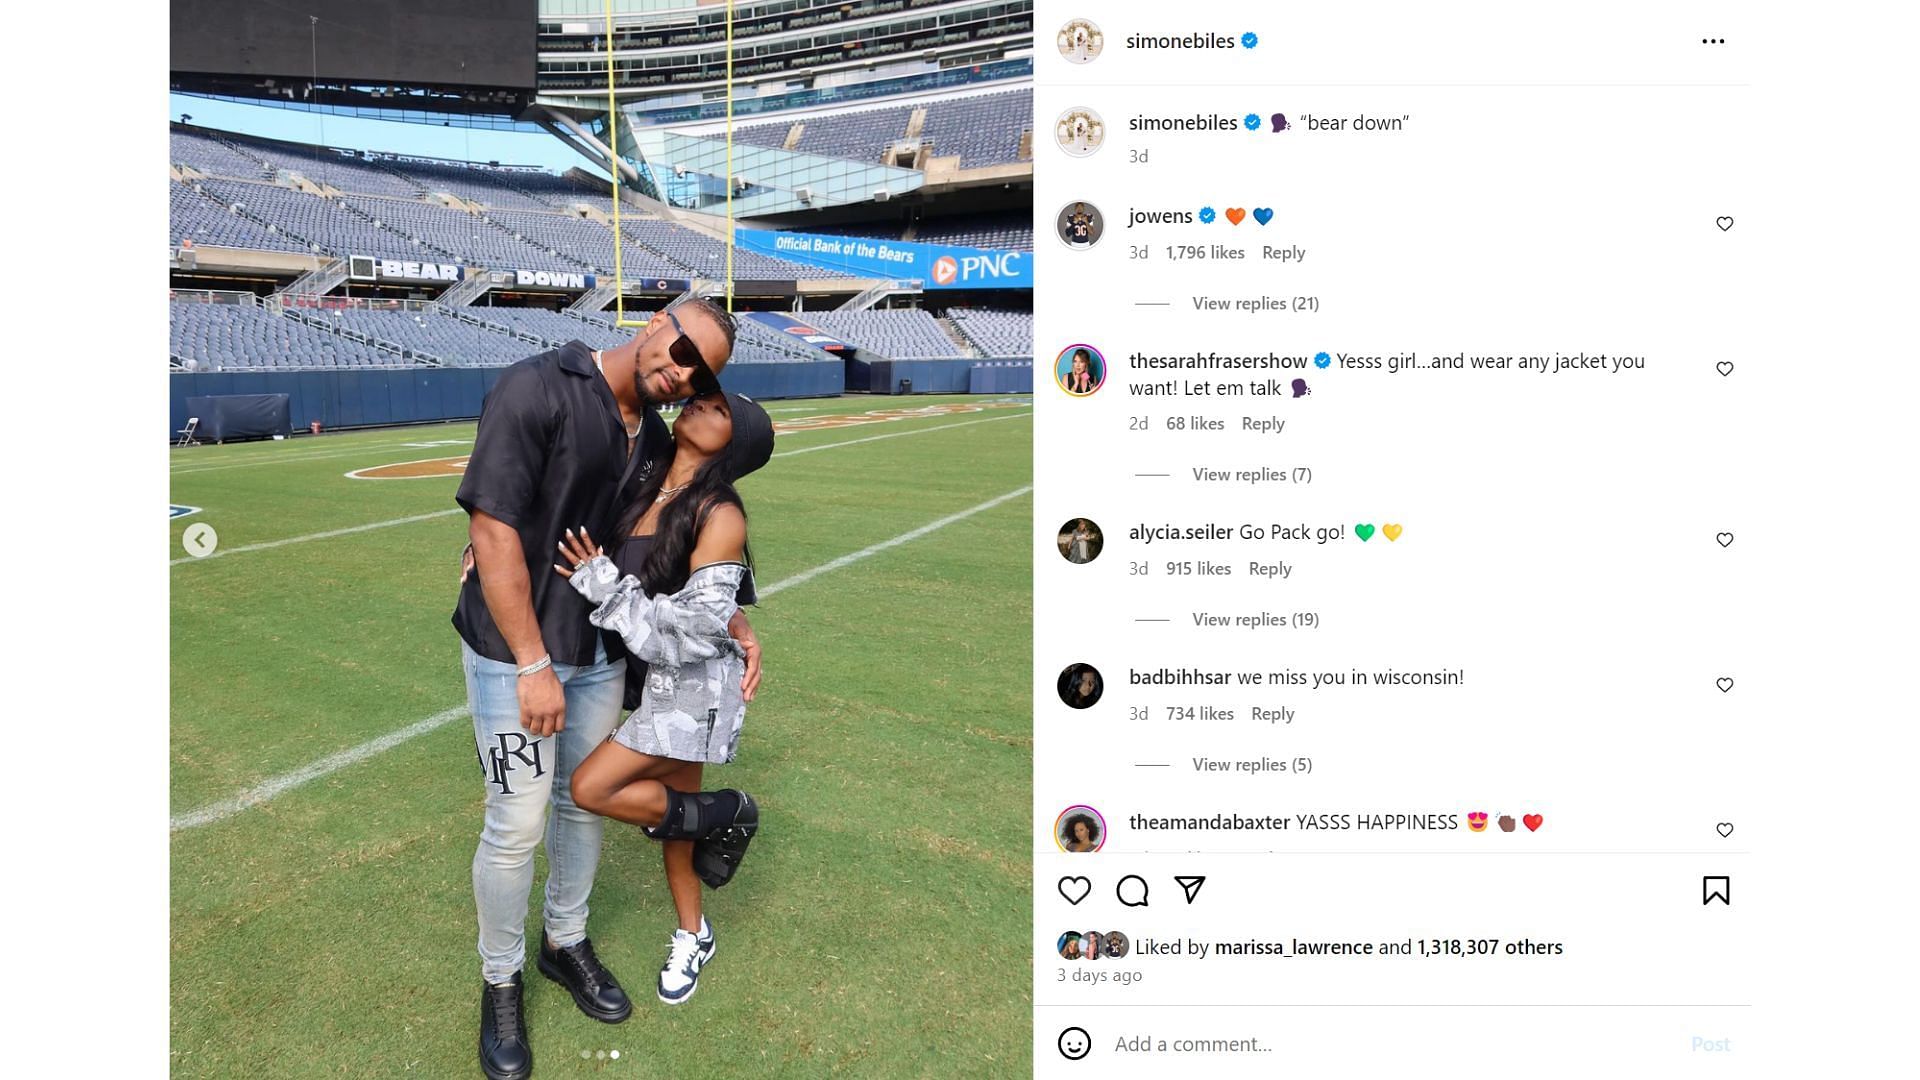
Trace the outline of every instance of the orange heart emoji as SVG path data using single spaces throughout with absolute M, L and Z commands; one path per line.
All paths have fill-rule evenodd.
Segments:
M 1388 523 L 1383 525 L 1381 530 L 1389 541 L 1396 541 L 1403 532 L 1403 528 L 1400 524 Z
M 1225 210 L 1225 215 L 1232 224 L 1237 226 L 1246 218 L 1247 212 L 1244 208 L 1236 207 L 1232 207 Z

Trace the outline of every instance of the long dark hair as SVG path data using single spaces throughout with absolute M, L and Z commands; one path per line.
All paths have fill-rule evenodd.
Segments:
M 1067 819 L 1063 827 L 1063 837 L 1066 842 L 1076 842 L 1077 838 L 1074 834 L 1074 826 L 1079 823 L 1084 823 L 1087 827 L 1089 843 L 1097 843 L 1099 839 L 1099 827 L 1093 818 L 1086 814 L 1075 814 Z
M 722 505 L 734 505 L 745 516 L 744 502 L 726 475 L 724 454 L 715 456 L 701 465 L 684 490 L 664 506 L 655 526 L 654 541 L 637 574 L 647 595 L 675 594 L 684 587 L 691 572 L 691 558 L 699 532 L 715 508 Z M 629 536 L 662 491 L 672 458 L 666 459 L 649 479 L 621 516 L 614 532 L 621 541 Z M 752 557 L 743 545 L 742 560 L 751 571 Z

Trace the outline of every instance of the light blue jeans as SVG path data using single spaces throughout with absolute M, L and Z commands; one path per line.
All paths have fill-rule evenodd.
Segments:
M 554 735 L 536 739 L 520 725 L 516 666 L 480 656 L 462 641 L 462 658 L 476 740 L 476 751 L 486 791 L 484 822 L 472 867 L 483 977 L 494 984 L 508 981 L 525 963 L 525 920 L 534 871 L 534 851 L 544 832 L 549 868 L 543 909 L 547 936 L 557 947 L 575 944 L 586 936 L 588 901 L 600 855 L 604 819 L 577 807 L 569 794 L 572 771 L 609 736 L 619 722 L 623 696 L 625 660 L 608 662 L 603 645 L 597 647 L 593 665 L 551 665 L 565 692 L 565 727 Z

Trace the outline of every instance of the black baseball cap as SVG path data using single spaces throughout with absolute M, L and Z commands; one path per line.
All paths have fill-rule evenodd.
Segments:
M 731 419 L 732 431 L 729 443 L 723 453 L 724 468 L 729 481 L 737 480 L 755 471 L 767 463 L 772 455 L 775 437 L 773 423 L 765 409 L 746 395 L 721 390 Z

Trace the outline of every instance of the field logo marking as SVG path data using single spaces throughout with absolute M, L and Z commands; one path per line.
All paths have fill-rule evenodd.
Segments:
M 343 474 L 346 478 L 368 480 L 439 478 L 463 476 L 471 455 L 416 460 L 357 469 Z
M 170 520 L 176 519 L 200 512 L 203 508 L 170 503 L 169 516 Z
M 1031 403 L 1017 400 L 1000 400 L 984 402 L 947 404 L 872 410 L 864 413 L 803 417 L 775 423 L 775 431 L 779 434 L 810 430 L 827 429 L 984 411 L 990 409 L 1000 409 L 1030 407 Z
M 295 788 L 368 759 L 405 742 L 470 716 L 468 707 L 461 704 L 387 734 L 327 756 L 297 770 L 271 778 L 235 796 L 170 818 L 169 829 L 173 832 L 219 822 L 271 800 Z M 1034 486 L 1030 484 L 786 578 L 757 591 L 763 599 L 891 549 L 896 548 L 1032 492 Z

